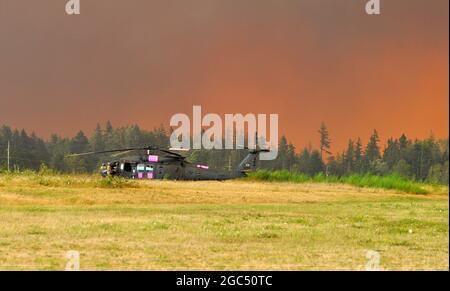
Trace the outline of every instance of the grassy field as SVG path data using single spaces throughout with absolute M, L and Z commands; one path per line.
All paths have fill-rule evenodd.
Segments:
M 0 175 L 0 270 L 64 270 L 67 262 L 65 255 L 68 250 L 80 251 L 80 265 L 82 270 L 182 270 L 186 269 L 205 270 L 253 269 L 264 270 L 364 270 L 368 260 L 365 256 L 370 249 L 380 253 L 380 267 L 384 270 L 449 270 L 449 250 L 448 187 L 429 187 L 426 194 L 409 194 L 403 191 L 363 188 L 337 183 L 303 183 L 244 181 L 210 182 L 190 182 L 156 181 L 138 182 L 110 181 L 91 176 L 29 175 Z

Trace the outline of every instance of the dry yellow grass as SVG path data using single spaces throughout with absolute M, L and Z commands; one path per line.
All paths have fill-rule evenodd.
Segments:
M 247 269 L 270 270 L 308 270 L 312 269 L 363 270 L 367 261 L 365 255 L 368 250 L 378 251 L 381 256 L 381 268 L 391 270 L 448 269 L 449 240 L 448 233 L 448 188 L 435 189 L 435 194 L 414 195 L 391 191 L 357 188 L 345 185 L 273 183 L 264 183 L 240 181 L 214 182 L 185 182 L 163 181 L 133 182 L 118 188 L 104 188 L 97 177 L 85 176 L 27 176 L 9 175 L 0 177 L 0 270 L 23 269 L 63 270 L 66 264 L 65 251 L 76 250 L 81 253 L 81 269 L 152 270 L 194 269 L 199 270 Z

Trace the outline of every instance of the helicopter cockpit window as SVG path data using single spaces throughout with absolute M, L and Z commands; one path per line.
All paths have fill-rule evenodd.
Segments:
M 137 166 L 137 171 L 140 172 L 140 173 L 145 171 L 145 165 L 139 164 Z
M 153 166 L 149 165 L 146 166 L 146 171 L 149 172 L 153 171 L 154 170 Z
M 127 172 L 131 172 L 132 171 L 132 167 L 131 163 L 124 163 L 123 166 L 123 171 Z

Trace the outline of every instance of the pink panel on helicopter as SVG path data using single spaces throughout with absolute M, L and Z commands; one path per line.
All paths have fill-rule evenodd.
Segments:
M 147 172 L 147 178 L 149 179 L 153 179 L 153 172 L 149 172 L 148 174 Z
M 143 173 L 138 173 L 138 179 L 142 179 L 143 177 Z
M 158 162 L 158 156 L 156 155 L 149 155 L 148 158 L 149 162 L 156 162 L 154 163 Z

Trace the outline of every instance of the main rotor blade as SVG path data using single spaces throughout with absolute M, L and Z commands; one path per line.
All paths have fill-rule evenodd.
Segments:
M 131 152 L 136 151 L 138 150 L 131 150 L 127 151 L 121 152 L 111 155 L 113 157 L 117 157 L 123 155 L 125 155 Z
M 155 149 L 157 150 L 165 153 L 170 154 L 179 158 L 185 159 L 185 157 L 180 154 L 177 153 L 169 150 L 161 149 Z
M 122 149 L 110 150 L 98 151 L 94 151 L 82 153 L 72 154 L 67 155 L 65 156 L 71 157 L 75 157 L 82 156 L 99 154 L 118 153 L 140 150 L 159 151 L 176 157 L 180 159 L 184 159 L 187 158 L 182 155 L 172 151 L 151 146 L 148 146 L 144 147 L 128 148 Z
M 68 157 L 73 157 L 90 155 L 101 154 L 111 153 L 122 152 L 137 150 L 144 150 L 148 148 L 129 148 L 125 149 L 110 150 L 100 151 L 94 151 L 82 153 L 74 154 L 65 155 Z

